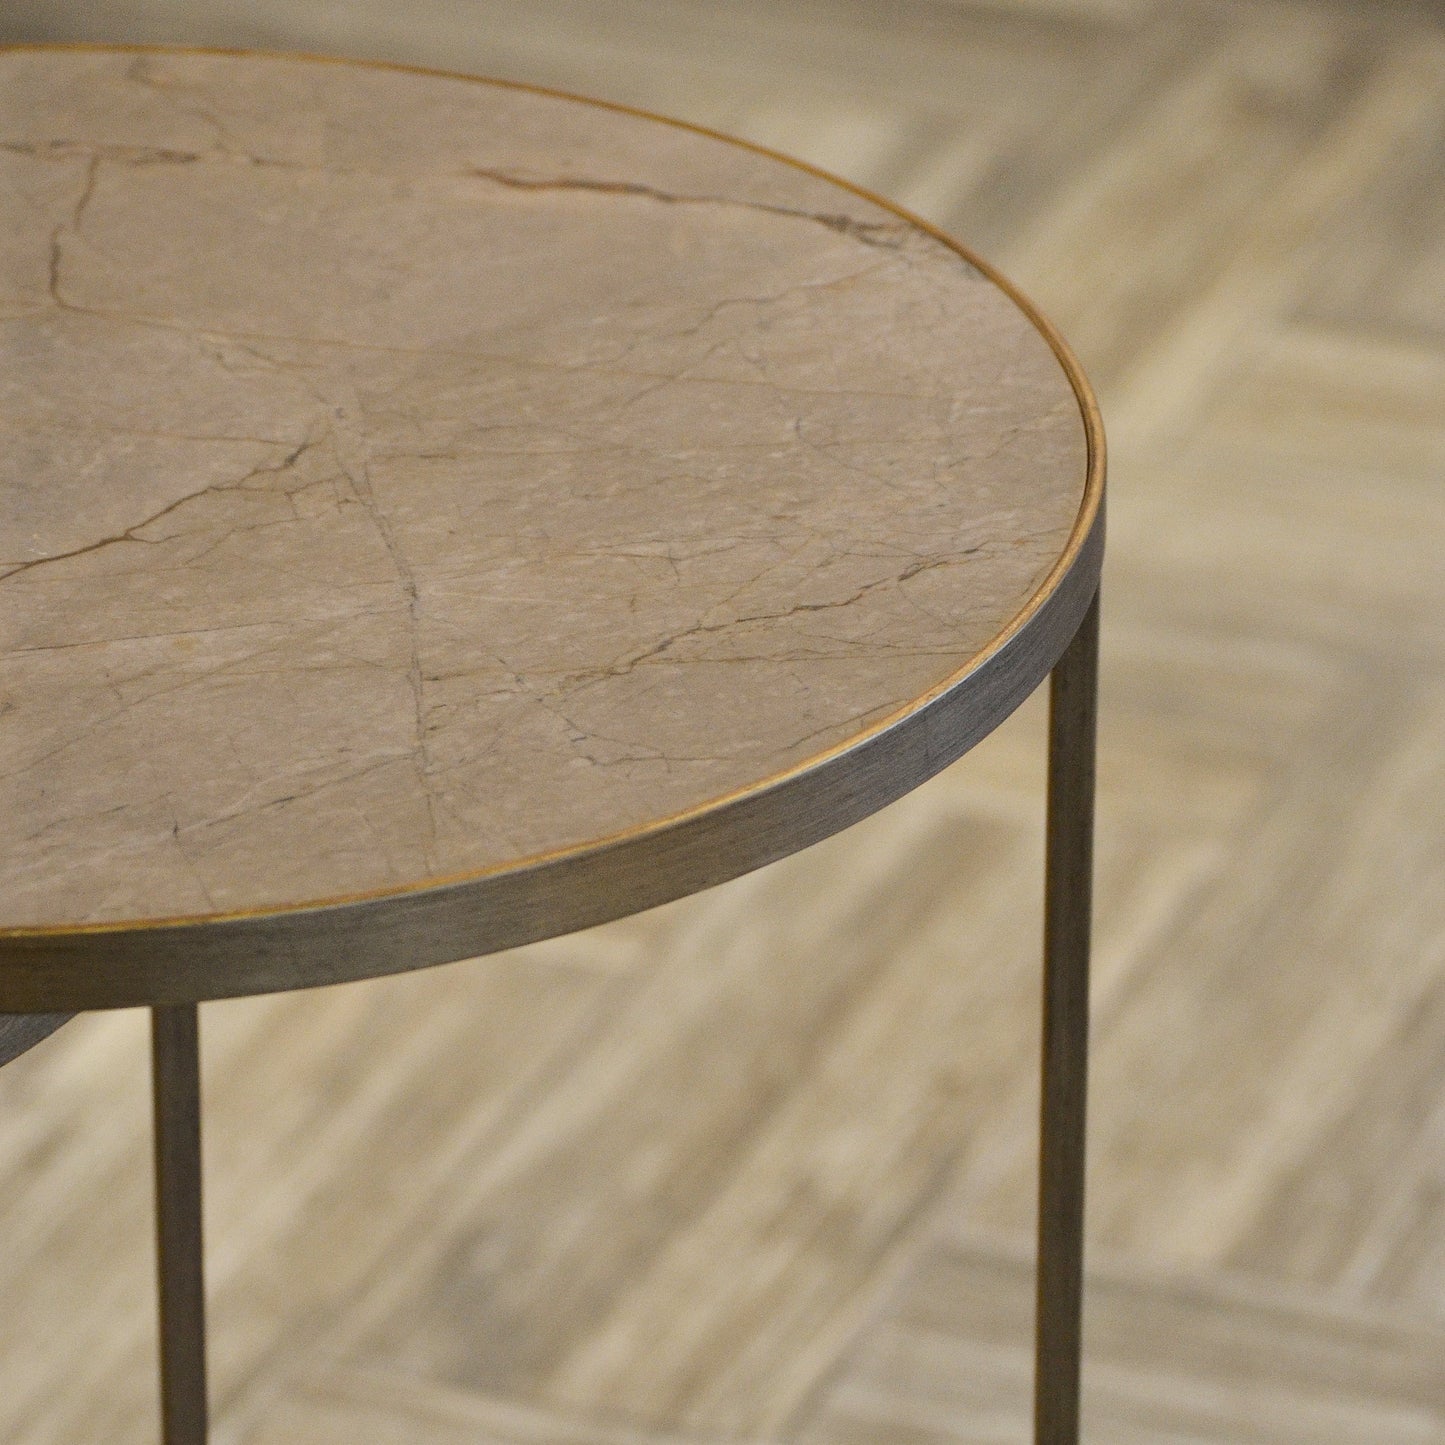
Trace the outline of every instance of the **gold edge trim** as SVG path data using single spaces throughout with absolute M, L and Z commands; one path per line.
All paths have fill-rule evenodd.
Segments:
M 1105 488 L 1106 442 L 1099 403 L 1074 353 L 1055 326 L 1020 288 L 990 263 L 932 223 L 868 189 L 795 157 L 705 126 L 627 105 L 528 83 L 395 62 L 305 52 L 175 45 L 115 44 L 76 41 L 0 44 L 0 53 L 43 52 L 220 56 L 285 60 L 382 70 L 505 88 L 605 109 L 685 130 L 764 156 L 838 187 L 902 219 L 950 249 L 1005 294 L 1020 309 L 1054 352 L 1079 405 L 1086 440 L 1086 474 L 1080 507 L 1065 547 L 1039 587 L 989 644 L 924 693 L 853 736 L 786 768 L 670 815 L 609 834 L 507 862 L 399 886 L 251 909 L 95 923 L 0 929 L 0 943 L 213 927 L 232 923 L 324 911 L 416 896 L 509 875 L 538 871 L 570 859 L 608 852 L 625 842 L 669 831 L 771 790 L 802 774 L 820 770 L 908 719 L 922 714 L 955 689 L 1021 633 L 1074 567 L 1100 519 Z

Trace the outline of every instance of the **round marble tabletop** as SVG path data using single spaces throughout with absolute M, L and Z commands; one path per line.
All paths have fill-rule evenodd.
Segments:
M 1059 340 L 1027 305 L 959 247 L 881 202 L 784 159 L 672 122 L 522 87 L 371 65 L 233 54 L 38 48 L 0 51 L 0 1008 L 74 1008 L 224 996 L 384 973 L 509 946 L 655 905 L 798 849 L 880 807 L 971 747 L 1047 675 L 1092 595 L 1101 556 L 1102 444 L 1089 392 Z

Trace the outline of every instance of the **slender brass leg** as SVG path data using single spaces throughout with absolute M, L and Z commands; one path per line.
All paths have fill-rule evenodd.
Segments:
M 1052 672 L 1047 819 L 1042 1078 L 1036 1327 L 1035 1445 L 1077 1445 L 1079 1426 L 1084 1186 L 1099 600 L 1096 595 L 1076 635 Z
M 208 1431 L 201 1198 L 201 1126 L 197 1006 L 158 1006 L 152 1009 L 152 1058 L 160 1340 L 161 1398 L 164 1445 L 205 1445 Z

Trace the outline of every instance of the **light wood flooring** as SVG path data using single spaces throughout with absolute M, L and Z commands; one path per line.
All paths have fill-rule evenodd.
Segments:
M 373 54 L 536 80 L 690 117 L 794 152 L 885 192 L 946 225 L 1012 273 L 1063 327 L 1101 390 L 1113 448 L 1106 602 L 1086 1397 L 1090 1442 L 1424 1445 L 1445 1437 L 1445 8 L 1284 0 L 737 0 L 252 1 L 6 1 L 0 35 L 211 41 Z M 421 976 L 205 1008 L 208 1201 L 217 1438 L 226 1445 L 642 1445 L 733 1441 L 844 1445 L 1023 1442 L 1027 1433 L 1043 715 L 1037 699 L 975 753 L 900 805 L 809 853 L 690 901 L 594 933 Z M 145 1017 L 131 1013 L 77 1020 L 0 1073 L 0 1440 L 20 1445 L 147 1442 L 155 1433 Z

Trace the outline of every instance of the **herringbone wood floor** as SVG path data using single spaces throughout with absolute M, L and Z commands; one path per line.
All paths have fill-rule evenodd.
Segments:
M 0 34 L 266 45 L 371 54 L 536 80 L 682 115 L 797 153 L 913 205 L 1003 265 L 1059 321 L 1101 389 L 1113 445 L 1105 659 L 1086 1395 L 1091 1442 L 1410 1443 L 1445 1441 L 1445 196 L 1445 14 L 1438 7 L 1293 0 L 742 0 L 549 0 L 545 3 L 99 0 L 82 8 L 9 0 Z M 873 821 L 785 864 L 655 914 L 531 950 L 378 984 L 206 1008 L 209 1201 L 217 1438 L 238 1445 L 452 1442 L 1014 1442 L 1026 1439 L 1042 720 L 1035 702 L 963 763 Z M 154 1436 L 144 1017 L 79 1020 L 0 1074 L 0 1435 L 20 1445 L 141 1442 Z

